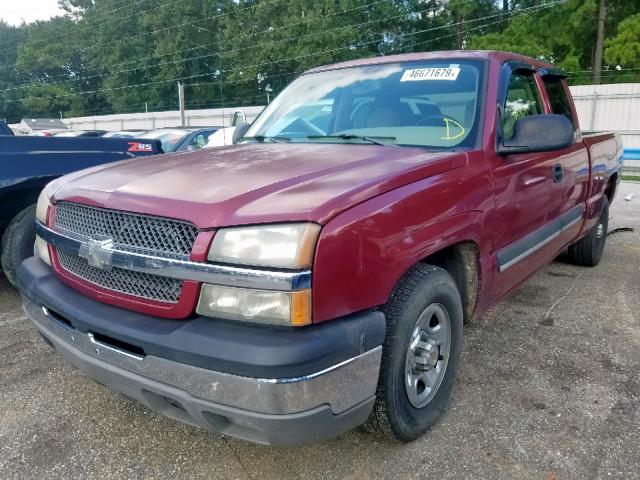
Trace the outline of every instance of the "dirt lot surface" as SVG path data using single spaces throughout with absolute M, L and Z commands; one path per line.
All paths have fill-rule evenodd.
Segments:
M 458 382 L 449 412 L 424 438 L 407 445 L 393 444 L 359 430 L 332 441 L 299 449 L 273 449 L 223 437 L 164 418 L 83 377 L 41 341 L 22 312 L 17 293 L 0 279 L 0 478 L 137 478 L 168 477 L 221 479 L 348 478 L 463 478 L 486 479 L 506 478 L 551 479 L 640 478 L 640 183 L 624 183 L 611 211 L 610 229 L 634 226 L 636 232 L 610 234 L 603 262 L 595 269 L 586 269 L 557 261 L 540 272 L 510 296 L 467 328 Z M 628 203 L 623 197 L 634 191 L 636 197 Z

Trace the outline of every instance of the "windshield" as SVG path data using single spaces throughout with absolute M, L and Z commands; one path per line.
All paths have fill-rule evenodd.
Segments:
M 140 135 L 136 138 L 145 139 L 156 139 L 161 141 L 162 149 L 166 154 L 175 151 L 181 145 L 185 138 L 193 132 L 193 130 L 153 130 Z
M 476 145 L 480 112 L 480 97 L 484 63 L 462 60 L 443 61 L 438 60 L 355 67 L 303 75 L 286 88 L 265 110 L 246 133 L 244 139 L 260 141 L 375 143 L 438 148 L 472 147 Z

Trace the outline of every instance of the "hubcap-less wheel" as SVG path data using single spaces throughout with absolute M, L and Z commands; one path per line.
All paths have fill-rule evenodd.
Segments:
M 411 404 L 418 409 L 427 405 L 436 394 L 445 374 L 451 346 L 451 325 L 449 315 L 443 306 L 439 304 L 430 304 L 422 313 L 417 321 L 407 349 L 405 367 L 405 385 L 408 398 Z

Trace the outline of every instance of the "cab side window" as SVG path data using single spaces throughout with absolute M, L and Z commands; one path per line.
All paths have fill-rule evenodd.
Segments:
M 563 115 L 569 119 L 573 125 L 575 125 L 573 115 L 565 86 L 561 77 L 547 75 L 542 78 L 547 92 L 553 113 Z
M 532 115 L 542 114 L 543 112 L 540 96 L 538 91 L 533 72 L 527 72 L 515 71 L 511 74 L 508 85 L 505 102 L 503 106 L 502 121 L 502 125 L 503 139 L 509 139 L 513 136 L 515 123 L 521 118 Z
M 189 150 L 197 150 L 202 149 L 205 145 L 206 147 L 208 135 L 202 134 L 204 133 L 199 133 L 191 140 L 187 148 Z

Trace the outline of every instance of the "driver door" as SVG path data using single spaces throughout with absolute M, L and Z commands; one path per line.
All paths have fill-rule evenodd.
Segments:
M 557 152 L 523 153 L 504 156 L 495 154 L 491 159 L 495 190 L 494 252 L 497 259 L 492 291 L 494 298 L 505 293 L 553 258 L 561 247 L 559 243 L 559 217 L 561 212 L 564 180 L 562 163 Z M 548 113 L 542 100 L 541 89 L 542 83 L 536 71 L 529 65 L 506 63 L 502 68 L 500 89 L 501 123 L 496 130 L 505 140 L 511 137 L 515 123 L 524 116 Z

